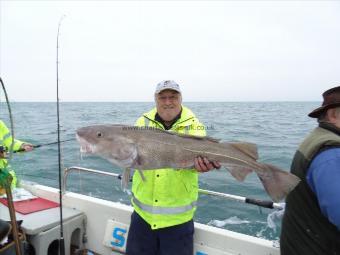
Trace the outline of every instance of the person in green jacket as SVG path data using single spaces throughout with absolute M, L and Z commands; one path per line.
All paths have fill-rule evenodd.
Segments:
M 6 151 L 7 151 L 11 148 L 12 142 L 12 137 L 9 130 L 5 124 L 1 119 L 0 122 L 0 171 L 6 167 L 9 171 L 9 172 L 12 176 L 12 181 L 11 186 L 12 188 L 16 187 L 18 182 L 17 179 L 15 172 L 11 169 L 5 157 Z M 29 151 L 33 150 L 33 146 L 32 144 L 23 142 L 15 139 L 14 142 L 13 147 L 13 151 Z
M 189 170 L 159 169 L 155 170 L 143 171 L 146 181 L 143 181 L 138 171 L 134 172 L 132 187 L 132 202 L 134 209 L 131 219 L 127 243 L 127 247 L 126 251 L 128 255 L 142 254 L 153 255 L 162 254 L 193 255 L 193 237 L 194 231 L 193 218 L 196 208 L 198 196 L 198 172 L 206 172 L 215 168 L 220 168 L 219 162 L 211 162 L 204 158 L 199 157 L 195 159 L 195 169 Z M 204 125 L 199 121 L 190 109 L 182 105 L 182 95 L 179 85 L 175 82 L 171 80 L 159 82 L 156 88 L 155 95 L 156 107 L 150 111 L 142 115 L 136 122 L 136 126 L 157 128 L 171 131 L 176 133 L 200 136 L 206 136 L 206 131 Z

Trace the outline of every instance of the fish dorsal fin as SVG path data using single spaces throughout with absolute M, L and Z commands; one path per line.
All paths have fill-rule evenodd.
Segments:
M 230 145 L 236 149 L 247 155 L 255 160 L 259 159 L 258 158 L 258 155 L 257 148 L 256 144 L 243 142 L 238 142 L 236 143 L 229 143 L 229 145 Z

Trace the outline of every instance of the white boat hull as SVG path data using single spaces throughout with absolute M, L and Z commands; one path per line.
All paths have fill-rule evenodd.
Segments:
M 87 220 L 86 231 L 87 241 L 84 245 L 85 248 L 102 255 L 121 254 L 125 251 L 128 229 L 130 218 L 133 208 L 129 206 L 119 203 L 91 197 L 71 192 L 66 192 L 63 197 L 63 206 L 67 207 L 74 208 L 85 213 Z M 272 241 L 262 239 L 251 236 L 230 231 L 198 223 L 195 223 L 194 250 L 194 255 L 280 255 L 279 250 Z M 22 183 L 23 187 L 28 190 L 34 195 L 57 202 L 59 202 L 59 190 L 49 187 L 41 185 L 29 183 Z

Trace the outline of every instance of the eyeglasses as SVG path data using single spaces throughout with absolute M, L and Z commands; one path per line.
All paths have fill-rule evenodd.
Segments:
M 171 96 L 159 95 L 161 96 L 157 96 L 157 99 L 161 101 L 165 101 L 167 100 L 171 101 L 175 101 L 179 99 L 179 95 L 169 95 Z

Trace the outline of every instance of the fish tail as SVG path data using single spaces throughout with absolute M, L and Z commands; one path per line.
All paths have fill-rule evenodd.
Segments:
M 300 178 L 286 171 L 282 170 L 275 166 L 268 164 L 262 164 L 266 170 L 267 173 L 261 174 L 258 173 L 258 176 L 262 183 L 265 189 L 270 196 L 274 202 L 278 202 L 284 199 L 288 194 L 291 191 L 295 188 L 300 181 Z

